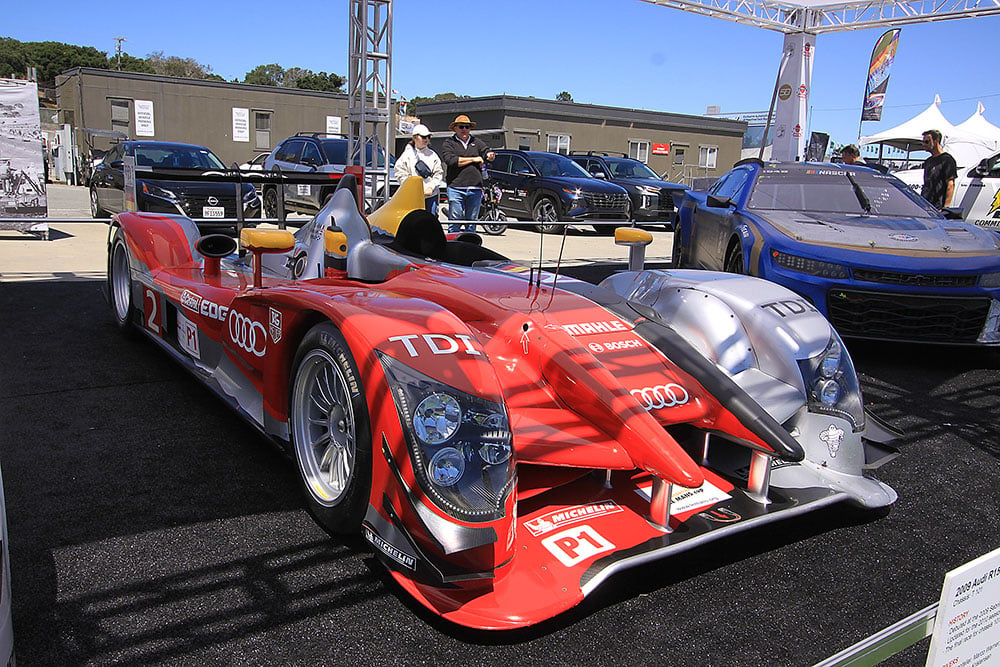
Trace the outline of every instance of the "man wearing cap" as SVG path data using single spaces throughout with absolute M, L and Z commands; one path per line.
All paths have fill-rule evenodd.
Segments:
M 444 141 L 441 150 L 441 156 L 446 169 L 445 176 L 449 208 L 449 221 L 474 221 L 478 219 L 483 196 L 483 171 L 485 163 L 494 159 L 494 153 L 484 141 L 471 136 L 471 130 L 476 126 L 467 115 L 458 115 L 449 127 L 455 134 Z M 448 232 L 475 231 L 475 222 L 466 225 L 450 224 Z
M 437 215 L 439 190 L 443 180 L 443 169 L 441 159 L 429 146 L 431 133 L 425 124 L 417 124 L 412 131 L 412 141 L 408 143 L 395 163 L 395 173 L 400 184 L 407 178 L 415 175 L 420 176 L 423 180 L 426 209 L 432 214 Z

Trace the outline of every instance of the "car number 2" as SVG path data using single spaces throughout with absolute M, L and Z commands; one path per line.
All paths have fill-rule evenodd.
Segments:
M 582 525 L 547 537 L 541 541 L 544 547 L 566 567 L 571 567 L 595 555 L 605 552 L 614 550 L 615 546 L 588 525 Z
M 145 321 L 147 328 L 156 333 L 161 335 L 160 316 L 156 292 L 150 288 L 146 287 L 144 291 L 145 295 L 145 299 L 147 306 L 145 309 Z

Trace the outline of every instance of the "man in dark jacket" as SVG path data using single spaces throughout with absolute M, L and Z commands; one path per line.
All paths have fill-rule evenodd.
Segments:
M 466 115 L 458 115 L 448 128 L 456 133 L 442 143 L 441 157 L 445 167 L 445 177 L 449 209 L 448 215 L 450 221 L 474 221 L 478 219 L 483 197 L 483 174 L 485 163 L 494 159 L 494 153 L 484 141 L 471 136 L 471 131 L 477 125 Z M 464 225 L 449 224 L 448 232 L 475 231 L 475 222 Z

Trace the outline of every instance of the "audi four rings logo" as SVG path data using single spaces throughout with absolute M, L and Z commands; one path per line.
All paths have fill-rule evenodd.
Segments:
M 673 407 L 686 404 L 689 400 L 689 394 L 683 387 L 675 383 L 669 383 L 652 387 L 631 390 L 630 392 L 647 411 L 669 407 Z
M 231 310 L 228 322 L 230 336 L 234 344 L 246 351 L 260 357 L 265 354 L 267 339 L 267 331 L 263 324 L 252 320 L 241 314 Z

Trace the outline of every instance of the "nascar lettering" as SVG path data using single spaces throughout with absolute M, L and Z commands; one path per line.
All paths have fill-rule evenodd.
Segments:
M 265 355 L 267 339 L 267 331 L 263 324 L 252 320 L 237 312 L 231 310 L 228 322 L 229 333 L 233 343 L 238 347 L 259 357 Z
M 647 411 L 669 407 L 673 407 L 686 404 L 690 398 L 688 392 L 681 386 L 675 383 L 669 383 L 652 387 L 631 390 L 630 392 Z

